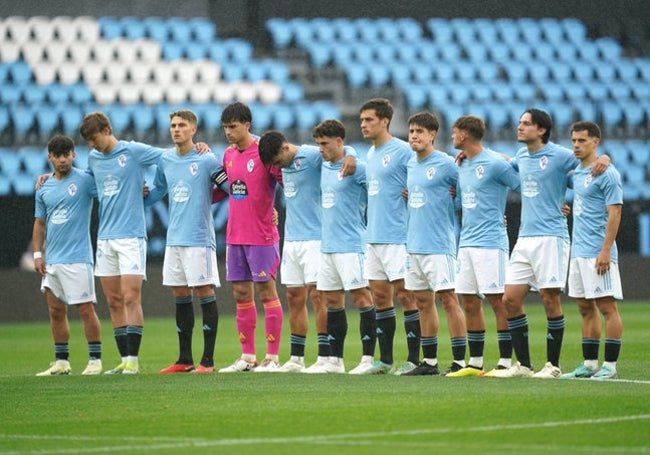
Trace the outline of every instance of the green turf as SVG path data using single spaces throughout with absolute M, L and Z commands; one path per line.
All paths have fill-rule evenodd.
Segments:
M 383 453 L 527 453 L 647 453 L 650 449 L 647 427 L 650 420 L 650 361 L 647 354 L 650 343 L 650 303 L 625 303 L 621 306 L 626 330 L 619 368 L 623 381 L 613 382 L 464 378 L 357 377 L 346 375 L 215 374 L 161 376 L 156 372 L 176 359 L 177 345 L 173 319 L 147 319 L 141 355 L 143 374 L 135 376 L 80 377 L 87 356 L 79 321 L 72 322 L 71 360 L 74 374 L 66 377 L 36 378 L 33 373 L 45 369 L 53 354 L 47 323 L 0 325 L 0 358 L 4 367 L 0 380 L 0 453 L 194 453 L 199 450 L 211 453 Z M 580 321 L 574 304 L 565 304 L 567 323 L 562 361 L 567 372 L 581 361 Z M 240 354 L 233 316 L 221 318 L 217 348 L 217 367 L 231 363 Z M 545 356 L 545 321 L 541 305 L 528 305 L 533 359 L 539 368 Z M 359 360 L 360 350 L 355 312 L 351 310 L 346 356 L 348 370 Z M 104 322 L 104 362 L 109 368 L 118 362 L 108 323 Z M 444 321 L 440 336 L 439 358 L 444 368 L 452 359 Z M 489 327 L 486 358 L 495 363 L 497 354 L 493 320 L 487 308 Z M 405 340 L 399 322 L 395 348 L 399 359 L 405 355 Z M 315 334 L 308 336 L 307 361 L 315 360 Z M 258 348 L 263 353 L 262 320 L 260 316 Z M 283 359 L 288 356 L 288 327 L 283 342 Z M 198 356 L 201 343 L 197 333 L 194 352 Z

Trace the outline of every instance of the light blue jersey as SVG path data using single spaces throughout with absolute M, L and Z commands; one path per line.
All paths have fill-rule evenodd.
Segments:
M 321 179 L 322 233 L 321 252 L 326 253 L 364 253 L 365 217 L 365 212 L 367 204 L 366 165 L 358 161 L 355 174 L 345 177 L 341 177 L 342 160 L 334 164 L 323 160 Z
M 621 178 L 619 173 L 614 166 L 610 165 L 604 173 L 596 177 L 591 176 L 592 165 L 585 168 L 580 165 L 575 171 L 573 178 L 574 199 L 573 206 L 573 235 L 571 249 L 571 258 L 597 258 L 601 251 L 605 238 L 608 215 L 607 206 L 623 204 L 623 194 Z M 618 254 L 615 242 L 611 251 L 612 262 L 618 263 Z
M 408 202 L 408 224 L 406 248 L 408 253 L 419 254 L 435 254 L 456 256 L 455 215 L 454 201 L 450 192 L 450 187 L 458 183 L 458 168 L 453 159 L 443 152 L 435 151 L 421 161 L 417 157 L 413 157 L 408 164 L 408 172 L 407 185 L 409 193 Z
M 90 223 L 93 200 L 97 195 L 95 184 L 91 175 L 76 168 L 72 168 L 71 173 L 62 180 L 58 180 L 52 175 L 35 194 L 35 217 L 44 219 L 46 223 L 46 250 L 45 259 L 47 264 L 60 264 L 93 263 L 91 239 L 90 234 Z
M 282 169 L 286 207 L 285 234 L 285 241 L 305 241 L 321 239 L 321 224 L 320 191 L 321 169 L 323 162 L 322 156 L 317 146 L 301 145 L 298 150 L 290 167 Z
M 99 224 L 98 239 L 146 238 L 146 229 L 143 196 L 143 188 L 146 168 L 157 163 L 164 150 L 136 142 L 119 141 L 115 148 L 111 152 L 106 154 L 93 150 L 89 153 L 88 162 L 88 169 L 94 176 L 98 194 L 99 204 Z
M 414 157 L 414 153 L 407 142 L 397 138 L 393 138 L 378 148 L 371 147 L 367 155 L 366 171 L 368 186 L 368 213 L 367 242 L 373 244 L 406 244 L 406 236 L 407 203 L 402 194 L 406 187 L 407 171 L 408 162 Z
M 169 224 L 167 230 L 167 246 L 199 247 L 204 246 L 216 248 L 214 221 L 211 210 L 213 181 L 223 168 L 219 160 L 214 154 L 210 153 L 199 155 L 195 148 L 186 155 L 181 155 L 174 149 L 168 151 L 163 154 L 158 166 L 153 189 L 147 200 L 148 205 L 160 199 L 165 194 L 169 193 Z
M 499 154 L 489 149 L 485 149 L 472 159 L 468 158 L 464 159 L 459 170 L 459 184 L 456 197 L 462 200 L 462 226 L 460 232 L 459 247 L 469 247 L 508 250 L 509 246 L 504 216 L 507 198 L 508 188 L 519 192 L 520 184 L 519 175 L 513 167 Z
M 519 233 L 519 237 L 546 236 L 560 237 L 569 240 L 567 219 L 562 212 L 562 208 L 565 202 L 565 196 L 569 171 L 573 170 L 579 163 L 571 151 L 559 145 L 550 142 L 541 149 L 531 154 L 525 146 L 517 152 L 515 160 L 511 163 L 519 170 L 521 185 L 522 204 L 521 223 Z

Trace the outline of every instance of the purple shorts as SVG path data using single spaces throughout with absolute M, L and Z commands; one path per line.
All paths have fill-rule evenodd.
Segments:
M 277 271 L 280 261 L 279 244 L 267 246 L 249 245 L 232 245 L 228 244 L 226 252 L 226 279 L 230 282 L 245 281 L 262 282 L 266 282 L 277 277 Z

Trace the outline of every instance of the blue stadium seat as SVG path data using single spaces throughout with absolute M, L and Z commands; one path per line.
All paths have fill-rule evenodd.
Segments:
M 614 64 L 616 73 L 619 80 L 630 83 L 635 84 L 639 83 L 639 72 L 637 66 L 633 61 L 627 60 L 620 60 Z
M 549 17 L 540 19 L 540 27 L 542 31 L 542 35 L 545 42 L 552 43 L 553 45 L 562 44 L 564 41 L 564 32 L 561 21 L 555 18 L 547 18 Z
M 8 69 L 8 65 L 3 63 L 0 63 L 0 86 L 4 85 L 6 81 L 7 83 L 9 73 Z
M 615 39 L 611 37 L 604 37 L 598 39 L 594 41 L 599 51 L 600 56 L 602 60 L 608 61 L 613 63 L 617 62 L 621 59 L 622 55 L 622 49 L 620 43 Z
M 417 51 L 420 61 L 429 62 L 436 62 L 439 58 L 439 51 L 440 47 L 432 42 L 421 42 L 416 47 Z
M 425 84 L 429 83 L 433 78 L 433 69 L 431 65 L 423 65 L 417 62 L 411 62 L 411 73 L 413 77 L 413 81 L 416 83 Z
M 173 41 L 169 41 L 161 45 L 162 49 L 162 58 L 168 61 L 177 60 L 183 57 L 185 46 L 180 42 Z
M 550 62 L 554 61 L 556 57 L 555 52 L 555 46 L 550 42 L 540 42 L 533 46 L 533 57 L 538 60 L 542 62 Z
M 19 105 L 14 105 L 9 108 L 10 115 L 14 128 L 14 133 L 21 139 L 31 130 L 35 122 L 35 111 L 33 106 Z
M 381 88 L 387 85 L 391 77 L 390 69 L 386 66 L 380 65 L 373 65 L 368 68 L 368 76 L 369 82 L 371 86 L 377 88 Z
M 205 105 L 202 111 L 200 120 L 202 123 L 201 129 L 205 132 L 216 132 L 220 130 L 222 126 L 221 123 L 221 109 L 219 105 L 211 103 Z M 255 115 L 256 125 L 257 123 L 257 112 Z
M 225 43 L 229 52 L 229 60 L 239 63 L 248 63 L 252 59 L 253 51 L 252 45 L 247 40 L 236 38 L 225 40 Z
M 223 41 L 218 41 L 207 45 L 206 51 L 207 53 L 207 58 L 219 63 L 222 65 L 222 71 L 225 65 L 229 60 L 228 49 Z
M 478 62 L 482 63 L 488 60 L 488 48 L 483 44 L 479 42 L 475 42 L 474 44 L 465 48 L 468 58 L 472 62 Z
M 48 85 L 45 89 L 47 96 L 47 98 L 51 104 L 55 104 L 68 103 L 70 100 L 70 86 L 65 85 L 57 83 Z
M 565 96 L 562 84 L 549 82 L 548 83 L 541 85 L 541 91 L 544 97 L 547 102 L 554 102 L 564 100 Z
M 581 83 L 588 84 L 594 83 L 595 72 L 594 71 L 594 66 L 589 62 L 578 62 L 571 65 L 573 70 L 574 80 Z
M 506 43 L 511 46 L 517 45 L 521 42 L 521 37 L 518 26 L 514 19 L 506 18 L 500 18 L 495 20 L 495 26 L 500 37 L 502 41 Z
M 59 111 L 55 106 L 45 104 L 38 106 L 35 110 L 35 115 L 38 128 L 38 132 L 41 137 L 45 139 L 49 136 L 58 128 L 60 120 Z
M 450 94 L 451 102 L 460 105 L 467 103 L 470 99 L 472 94 L 468 85 L 466 84 L 457 83 L 450 86 Z
M 422 37 L 423 33 L 422 27 L 420 23 L 416 20 L 412 18 L 400 18 L 396 20 L 396 22 L 398 31 L 402 41 L 409 43 L 416 43 L 420 41 Z
M 312 104 L 313 109 L 315 109 L 317 113 L 318 117 L 318 121 L 323 121 L 329 119 L 336 119 L 341 117 L 341 113 L 337 105 L 331 102 L 327 101 L 317 101 Z
M 22 88 L 20 86 L 11 84 L 6 84 L 4 85 L 0 85 L 0 102 L 5 106 L 13 105 L 18 103 L 21 100 L 23 92 Z
M 404 63 L 399 63 L 395 62 L 390 66 L 390 70 L 391 76 L 390 75 L 391 82 L 394 86 L 399 87 L 403 87 L 411 83 L 412 79 L 411 68 L 408 64 Z
M 29 65 L 25 61 L 19 60 L 9 64 L 8 71 L 10 76 L 12 80 L 15 85 L 25 85 L 33 81 L 33 76 L 32 71 Z
M 0 105 L 0 136 L 8 129 L 10 120 L 9 114 L 8 110 L 6 106 L 2 105 L 1 107 Z
M 569 126 L 573 123 L 574 119 L 574 113 L 573 109 L 571 105 L 563 102 L 553 102 L 549 104 L 549 108 L 550 114 L 553 120 L 554 125 L 561 128 L 565 128 Z
M 588 120 L 592 121 L 597 118 L 598 112 L 597 108 L 595 103 L 582 99 L 572 103 L 572 106 L 577 115 L 580 120 Z
M 390 44 L 386 43 L 382 43 L 374 47 L 373 53 L 377 61 L 386 64 L 391 64 L 397 60 L 396 52 L 396 48 Z
M 333 49 L 329 44 L 319 43 L 312 43 L 308 46 L 307 50 L 309 54 L 311 64 L 314 68 L 319 69 L 325 68 L 331 62 L 332 58 Z
M 496 42 L 492 42 L 488 47 L 488 55 L 490 60 L 497 63 L 501 63 L 509 61 L 512 57 L 511 55 L 510 48 L 507 44 Z
M 186 42 L 183 48 L 182 53 L 188 60 L 193 61 L 206 59 L 208 56 L 209 44 L 204 42 Z
M 639 166 L 631 166 L 627 167 L 624 173 L 624 181 L 628 184 L 635 186 L 641 185 L 646 182 L 646 168 Z
M 169 32 L 170 32 L 170 39 L 174 41 L 179 43 L 183 43 L 191 41 L 192 30 L 188 23 L 186 19 L 179 17 L 171 17 L 166 20 Z
M 409 85 L 402 87 L 406 100 L 407 106 L 412 110 L 419 110 L 425 107 L 427 103 L 427 89 L 423 85 L 415 84 L 409 84 Z
M 145 22 L 141 19 L 134 17 L 123 17 L 121 20 L 122 32 L 126 38 L 130 40 L 134 40 L 143 39 L 146 35 L 147 30 Z
M 12 187 L 16 195 L 21 196 L 26 196 L 34 194 L 34 189 L 36 181 L 34 176 L 25 174 L 18 174 L 10 176 Z
M 399 61 L 406 63 L 411 63 L 415 62 L 418 57 L 418 45 L 414 43 L 413 45 L 407 46 L 395 46 L 394 48 L 395 54 L 395 58 Z
M 576 60 L 578 54 L 577 47 L 573 44 L 569 42 L 565 41 L 555 46 L 555 52 L 559 60 L 563 62 L 568 63 L 572 62 Z
M 494 130 L 501 129 L 510 126 L 510 117 L 508 111 L 500 106 L 489 106 L 486 111 L 486 116 L 485 120 L 489 129 Z
M 374 47 L 368 44 L 364 43 L 360 43 L 359 45 L 353 47 L 353 51 L 352 55 L 355 62 L 360 63 L 369 64 L 375 62 L 375 56 Z
M 593 67 L 595 73 L 596 79 L 600 82 L 608 84 L 613 82 L 617 77 L 616 67 L 619 63 L 612 63 L 604 61 L 601 61 Z
M 511 101 L 514 96 L 513 87 L 509 84 L 505 82 L 497 82 L 492 85 L 492 90 L 494 99 L 499 102 Z
M 87 103 L 93 101 L 93 93 L 86 84 L 82 83 L 79 83 L 68 86 L 69 92 L 70 102 L 78 105 Z
M 635 101 L 631 101 L 622 101 L 621 104 L 625 121 L 626 126 L 629 128 L 637 128 L 643 126 L 646 122 L 646 113 L 644 107 Z
M 282 92 L 282 98 L 284 102 L 289 103 L 293 103 L 301 101 L 305 98 L 304 87 L 299 83 L 292 81 L 288 81 L 281 84 Z
M 123 37 L 123 26 L 121 21 L 113 17 L 107 17 L 109 16 L 99 18 L 99 24 L 101 32 L 101 35 L 104 40 L 111 40 L 117 38 Z
M 306 131 L 310 131 L 319 121 L 318 115 L 318 111 L 309 103 L 304 102 L 300 102 L 293 105 L 294 112 L 294 116 L 296 121 L 296 128 L 300 130 Z
M 571 67 L 569 64 L 562 62 L 556 62 L 550 66 L 550 75 L 552 79 L 556 82 L 565 83 L 571 81 L 573 76 Z
M 141 103 L 137 103 L 130 106 L 133 125 L 134 133 L 140 137 L 142 137 L 150 131 L 152 130 L 155 124 L 155 119 L 154 112 L 150 106 Z
M 563 84 L 564 88 L 564 92 L 568 100 L 578 103 L 586 101 L 585 97 L 587 96 L 585 85 L 577 82 L 569 82 Z
M 577 47 L 578 53 L 578 58 L 586 62 L 595 62 L 599 60 L 599 50 L 597 45 L 592 41 L 587 41 Z
M 243 80 L 245 75 L 244 72 L 245 68 L 241 65 L 226 65 L 221 67 L 222 75 L 223 79 L 228 82 L 234 82 Z
M 17 174 L 21 172 L 21 159 L 18 153 L 15 149 L 11 148 L 2 147 L 0 150 L 0 170 L 2 175 L 9 176 Z
M 610 98 L 614 100 L 629 100 L 633 95 L 632 89 L 632 85 L 626 82 L 613 82 L 608 85 L 610 94 Z
M 131 114 L 130 110 L 126 107 L 119 104 L 108 104 L 104 106 L 104 111 L 108 116 L 110 118 L 113 129 L 116 136 L 122 135 L 127 129 L 131 123 Z
M 630 151 L 631 160 L 634 164 L 642 166 L 646 166 L 650 161 L 650 144 L 643 140 L 627 140 L 625 144 Z
M 527 102 L 533 102 L 536 98 L 536 87 L 532 84 L 524 83 L 520 83 L 513 86 L 514 95 L 516 100 Z
M 606 85 L 601 83 L 593 83 L 585 86 L 586 91 L 586 95 L 593 101 L 597 102 L 601 102 L 609 98 L 609 93 Z
M 336 18 L 332 20 L 332 27 L 333 27 L 338 41 L 344 42 L 348 43 L 356 41 L 358 37 L 356 28 L 354 23 L 352 19 L 346 18 Z
M 639 58 L 634 60 L 634 63 L 637 68 L 640 78 L 647 83 L 650 83 L 650 58 Z
M 440 84 L 448 84 L 453 82 L 456 78 L 455 72 L 455 68 L 453 64 L 443 62 L 434 63 L 433 74 L 433 80 Z
M 8 196 L 11 192 L 11 182 L 8 176 L 4 175 L 0 175 L 0 196 Z
M 517 20 L 517 22 L 521 35 L 526 42 L 530 44 L 535 45 L 542 41 L 542 30 L 538 19 L 528 18 L 521 18 Z
M 451 92 L 453 85 L 446 85 L 434 83 L 430 83 L 428 87 L 428 94 L 429 104 L 433 106 L 442 106 L 450 102 L 451 98 Z
M 550 69 L 548 65 L 542 62 L 538 62 L 530 65 L 529 72 L 531 81 L 541 85 L 547 84 L 550 79 Z
M 262 62 L 258 61 L 254 61 L 246 65 L 244 69 L 244 75 L 247 80 L 251 82 L 258 82 L 266 79 L 267 75 L 267 68 Z
M 432 18 L 427 20 L 426 25 L 432 36 L 434 41 L 441 44 L 447 44 L 451 42 L 453 37 L 453 30 L 448 19 L 438 18 Z
M 615 102 L 603 102 L 601 110 L 602 120 L 605 127 L 610 128 L 621 127 L 624 119 L 622 106 Z
M 44 102 L 46 97 L 46 91 L 44 87 L 34 84 L 29 84 L 22 87 L 22 96 L 26 104 L 39 104 Z
M 206 44 L 212 42 L 216 38 L 217 34 L 217 29 L 216 24 L 212 21 L 206 18 L 200 17 L 196 17 L 188 20 L 188 26 L 192 32 L 193 41 L 197 42 L 206 43 Z
M 165 20 L 159 17 L 148 17 L 143 19 L 143 24 L 145 28 L 145 33 L 148 38 L 161 44 L 167 42 L 170 38 L 169 31 L 166 24 Z
M 325 43 L 333 42 L 336 38 L 336 30 L 331 20 L 323 18 L 312 18 L 309 23 L 312 30 L 312 33 L 316 41 L 320 42 Z
M 475 102 L 483 103 L 487 103 L 492 99 L 493 95 L 492 90 L 492 86 L 489 84 L 478 83 L 470 85 L 471 97 Z
M 396 20 L 391 18 L 379 18 L 375 20 L 375 26 L 379 32 L 379 41 L 387 43 L 397 42 L 400 38 L 400 32 Z
M 564 33 L 568 40 L 573 44 L 582 45 L 586 39 L 587 35 L 586 27 L 582 21 L 578 19 L 574 18 L 564 18 L 561 22 L 564 29 Z
M 346 77 L 348 86 L 353 89 L 363 87 L 367 83 L 368 79 L 368 69 L 365 65 L 353 63 L 350 63 L 343 67 Z
M 502 64 L 502 68 L 506 75 L 507 80 L 512 84 L 519 84 L 524 82 L 528 80 L 529 75 L 528 73 L 529 69 L 527 64 L 522 62 L 513 61 Z
M 461 48 L 457 45 L 453 43 L 448 43 L 439 49 L 440 57 L 441 60 L 452 63 L 455 63 L 459 61 L 461 57 Z
M 375 26 L 374 20 L 366 18 L 357 18 L 354 22 L 357 29 L 357 33 L 361 41 L 367 43 L 374 43 L 380 40 L 380 35 L 379 28 Z
M 293 37 L 293 32 L 286 19 L 276 17 L 268 19 L 266 23 L 266 28 L 269 32 L 273 41 L 274 47 L 277 49 L 284 49 L 288 48 L 292 41 Z
M 40 147 L 23 146 L 18 150 L 18 154 L 24 169 L 24 173 L 34 178 L 45 172 L 49 171 L 50 167 L 48 161 L 48 157 L 46 148 Z
M 272 59 L 268 59 L 262 62 L 266 69 L 267 78 L 276 83 L 281 84 L 288 81 L 291 75 L 289 66 L 283 61 L 279 60 Z
M 84 112 L 80 106 L 80 105 L 75 103 L 75 104 L 62 105 L 60 109 L 60 116 L 62 124 L 62 128 L 64 133 L 65 134 L 73 136 L 79 132 L 79 128 L 81 123 L 83 119 Z
M 251 105 L 251 109 L 256 108 L 252 111 L 255 113 L 253 120 L 253 126 L 256 131 L 262 132 L 267 130 L 271 128 L 273 120 L 273 112 L 271 108 L 266 106 L 262 105 L 257 106 Z

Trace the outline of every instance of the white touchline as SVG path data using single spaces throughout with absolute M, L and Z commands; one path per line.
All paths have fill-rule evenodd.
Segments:
M 547 428 L 574 425 L 593 425 L 650 419 L 650 414 L 636 415 L 566 421 L 539 422 L 523 424 L 496 425 L 462 428 L 434 428 L 410 430 L 398 430 L 386 432 L 356 433 L 277 438 L 205 439 L 176 438 L 112 437 L 77 437 L 7 434 L 0 434 L 0 439 L 65 440 L 75 441 L 84 440 L 94 440 L 98 441 L 117 440 L 121 442 L 132 441 L 139 441 L 142 445 L 129 445 L 63 449 L 42 449 L 19 451 L 0 451 L 0 455 L 24 455 L 32 453 L 45 454 L 96 453 L 109 453 L 125 451 L 148 451 L 192 447 L 236 446 L 251 445 L 301 443 L 332 443 L 334 439 L 344 440 L 348 439 L 357 440 L 364 438 L 380 438 L 388 435 L 393 436 L 460 433 L 467 432 L 497 432 L 524 429 Z M 624 448 L 631 451 L 635 450 L 632 448 Z

